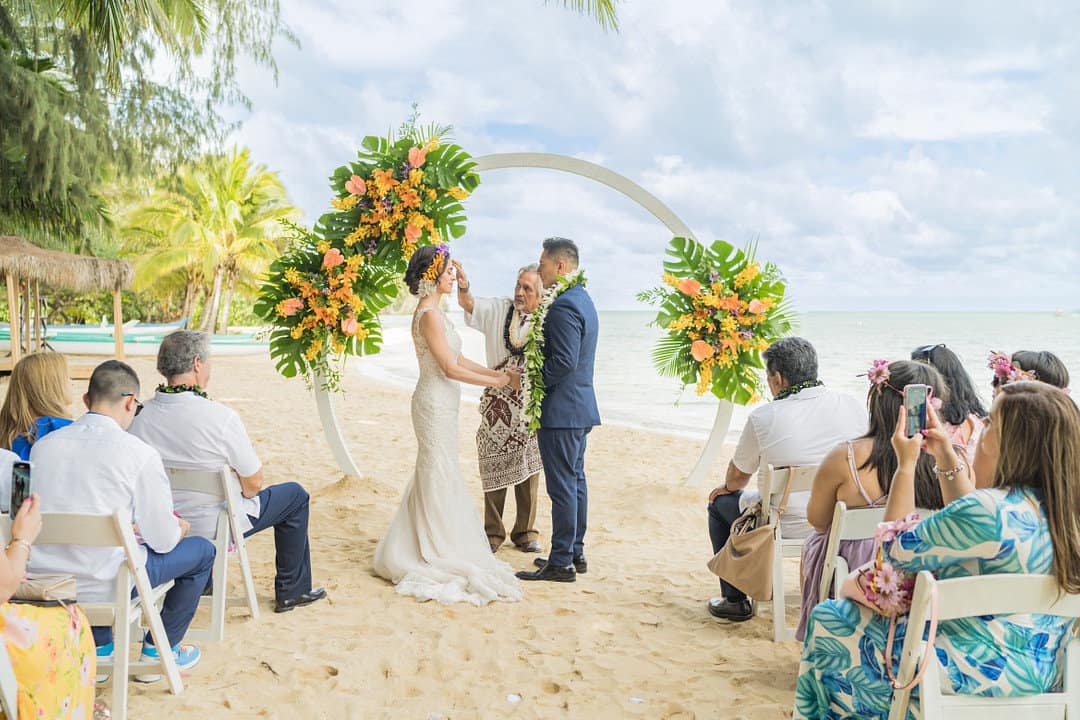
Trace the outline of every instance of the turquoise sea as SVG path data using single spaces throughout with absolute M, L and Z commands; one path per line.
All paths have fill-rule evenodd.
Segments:
M 867 381 L 859 377 L 874 359 L 907 359 L 914 347 L 943 342 L 961 357 L 985 400 L 989 402 L 991 371 L 985 366 L 989 350 L 1051 350 L 1071 369 L 1073 386 L 1080 386 L 1080 313 L 811 313 L 800 314 L 797 333 L 811 341 L 819 353 L 820 378 L 829 386 L 864 398 Z M 691 387 L 680 393 L 678 381 L 658 376 L 651 363 L 651 348 L 662 332 L 649 324 L 655 313 L 634 311 L 600 312 L 601 333 L 595 380 L 603 422 L 701 438 L 708 436 L 719 403 L 710 395 L 699 398 Z M 410 389 L 416 381 L 417 368 L 409 333 L 407 316 L 385 317 L 386 329 L 382 354 L 353 360 L 353 368 L 362 373 Z M 450 314 L 463 338 L 465 356 L 483 363 L 483 337 L 465 326 L 460 312 Z M 736 440 L 750 408 L 736 407 L 728 438 Z M 463 393 L 467 401 L 477 401 L 480 389 L 466 387 Z

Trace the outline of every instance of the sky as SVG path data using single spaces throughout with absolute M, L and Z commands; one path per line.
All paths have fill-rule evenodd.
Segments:
M 282 14 L 301 44 L 276 43 L 277 80 L 264 68 L 244 67 L 240 84 L 252 100 L 252 111 L 233 111 L 241 125 L 232 138 L 279 175 L 309 225 L 329 209 L 329 174 L 354 158 L 362 137 L 396 128 L 418 102 L 422 120 L 452 124 L 454 140 L 472 155 L 522 151 L 557 153 L 588 160 L 624 175 L 661 199 L 704 242 L 757 243 L 758 259 L 778 263 L 797 311 L 1080 311 L 1080 43 L 1080 3 L 923 1 L 624 0 L 619 7 L 621 32 L 605 32 L 590 19 L 541 0 L 282 0 Z M 468 233 L 453 245 L 479 295 L 510 294 L 518 267 L 537 258 L 543 237 L 557 235 L 576 239 L 596 304 L 606 310 L 646 309 L 635 301 L 636 292 L 657 285 L 670 232 L 646 211 L 615 191 L 583 178 L 544 169 L 487 171 L 467 204 Z

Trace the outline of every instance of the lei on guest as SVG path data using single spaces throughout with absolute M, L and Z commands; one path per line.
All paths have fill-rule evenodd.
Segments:
M 465 215 L 462 202 L 480 183 L 471 157 L 457 145 L 443 143 L 450 128 L 437 126 L 419 127 L 415 111 L 394 135 L 364 137 L 357 160 L 333 171 L 331 208 L 310 230 L 286 222 L 292 238 L 288 249 L 272 264 L 253 311 L 269 324 L 270 352 L 280 373 L 286 377 L 301 375 L 310 383 L 317 378 L 327 390 L 339 390 L 345 356 L 378 353 L 382 340 L 379 312 L 393 303 L 401 291 L 401 280 L 409 259 L 418 247 L 461 237 L 465 231 Z
M 778 401 L 797 394 L 803 390 L 824 385 L 823 381 L 815 379 L 792 385 L 787 388 L 780 391 L 773 397 L 774 401 Z
M 163 383 L 156 386 L 156 392 L 164 394 L 178 394 L 186 392 L 190 392 L 195 395 L 204 398 L 208 398 L 207 392 L 201 389 L 199 385 L 195 384 L 191 385 L 186 384 L 170 385 Z
M 760 352 L 793 330 L 793 318 L 785 298 L 785 282 L 778 268 L 773 264 L 755 261 L 755 246 L 739 249 L 719 239 L 708 247 L 691 238 L 674 237 L 667 249 L 662 278 L 665 286 L 643 291 L 637 295 L 639 301 L 660 306 L 653 324 L 667 331 L 657 342 L 651 357 L 660 375 L 678 378 L 684 387 L 695 384 L 698 396 L 711 392 L 718 398 L 743 405 L 759 401 L 763 386 L 760 372 L 764 367 Z
M 571 288 L 577 285 L 586 286 L 586 279 L 583 270 L 578 270 L 558 279 L 554 285 L 546 291 L 538 306 L 531 315 L 530 320 L 531 326 L 524 350 L 525 360 L 525 369 L 521 377 L 522 390 L 525 403 L 523 417 L 530 432 L 534 432 L 539 429 L 543 398 L 547 395 L 542 372 L 545 360 L 544 349 L 544 323 L 551 306 L 558 297 Z
M 1016 366 L 1007 355 L 999 351 L 992 351 L 989 356 L 987 367 L 992 370 L 998 385 L 1004 385 L 1012 382 L 1023 381 L 1037 381 L 1039 377 L 1033 372 L 1024 370 Z

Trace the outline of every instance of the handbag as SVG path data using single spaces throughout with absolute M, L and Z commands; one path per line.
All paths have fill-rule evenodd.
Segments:
M 65 574 L 51 574 L 49 575 L 28 576 L 17 586 L 12 602 L 55 605 L 76 602 L 76 580 L 73 575 Z
M 843 582 L 839 597 L 848 599 L 890 619 L 884 656 L 884 666 L 892 688 L 896 690 L 909 690 L 919 683 L 933 656 L 938 624 L 938 600 L 936 583 L 930 586 L 930 613 L 928 635 L 922 659 L 911 681 L 905 684 L 899 683 L 893 674 L 893 648 L 898 618 L 910 611 L 916 575 L 896 569 L 885 557 L 883 544 L 893 540 L 898 534 L 908 531 L 919 522 L 918 513 L 912 513 L 901 520 L 881 522 L 875 534 L 876 547 L 873 560 L 853 570 Z
M 773 593 L 772 581 L 777 527 L 786 509 L 791 488 L 790 476 L 773 519 L 771 511 L 759 501 L 750 507 L 732 524 L 729 539 L 706 565 L 715 574 L 755 600 L 768 601 L 772 599 Z

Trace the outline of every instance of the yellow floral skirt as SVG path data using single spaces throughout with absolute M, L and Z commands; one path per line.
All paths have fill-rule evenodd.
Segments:
M 0 630 L 18 682 L 18 712 L 20 718 L 41 718 L 90 719 L 93 714 L 95 690 L 96 652 L 89 622 L 79 607 L 40 607 L 26 604 L 4 603 L 0 605 Z

